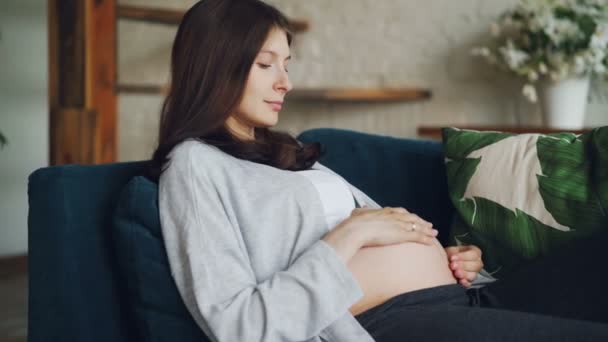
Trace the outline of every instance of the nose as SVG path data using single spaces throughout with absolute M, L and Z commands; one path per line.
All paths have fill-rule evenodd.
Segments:
M 292 83 L 290 82 L 288 74 L 286 71 L 282 71 L 278 79 L 275 83 L 275 90 L 279 92 L 286 93 L 290 91 L 293 87 Z

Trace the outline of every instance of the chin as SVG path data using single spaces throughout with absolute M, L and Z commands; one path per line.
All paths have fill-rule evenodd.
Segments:
M 275 126 L 276 126 L 277 122 L 273 122 L 275 123 L 267 123 L 261 124 L 257 127 L 262 128 L 271 128 Z
M 278 114 L 274 113 L 269 116 L 265 117 L 261 120 L 260 120 L 257 126 L 263 128 L 269 128 L 275 126 L 278 122 Z

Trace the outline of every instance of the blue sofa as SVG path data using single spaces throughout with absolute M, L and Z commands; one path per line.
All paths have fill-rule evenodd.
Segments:
M 117 243 L 117 235 L 128 238 L 143 231 L 133 225 L 117 232 L 113 216 L 116 211 L 136 211 L 144 225 L 158 225 L 158 214 L 138 202 L 156 203 L 155 185 L 141 177 L 146 167 L 146 161 L 89 166 L 70 165 L 42 168 L 31 174 L 29 180 L 29 287 L 28 338 L 29 342 L 50 341 L 159 341 L 170 340 L 187 341 L 186 337 L 175 336 L 173 330 L 196 337 L 197 332 L 185 332 L 183 324 L 192 327 L 193 322 L 176 322 L 188 315 L 162 262 L 148 264 L 155 270 L 144 274 L 150 285 L 161 283 L 169 287 L 159 293 L 147 293 L 142 296 L 157 302 L 143 302 L 143 309 L 133 307 L 133 282 L 129 280 L 129 263 L 124 261 L 125 256 L 136 258 L 141 245 Z M 314 129 L 302 133 L 298 138 L 304 142 L 319 141 L 327 152 L 320 161 L 340 174 L 383 206 L 402 206 L 433 222 L 440 231 L 440 241 L 445 244 L 453 210 L 448 198 L 442 147 L 440 142 L 395 138 L 337 129 Z M 147 184 L 146 191 L 139 192 L 140 200 L 128 204 L 120 200 L 121 192 L 132 179 L 139 179 L 138 184 Z M 146 308 L 163 306 L 163 301 L 172 307 L 169 311 L 173 316 L 146 313 Z M 163 253 L 162 241 L 141 253 Z M 158 226 L 145 233 L 144 238 L 159 238 Z M 153 286 L 147 286 L 143 291 L 152 291 Z M 161 272 L 156 267 L 164 267 Z

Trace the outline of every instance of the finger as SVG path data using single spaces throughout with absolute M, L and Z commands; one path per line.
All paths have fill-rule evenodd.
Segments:
M 472 284 L 467 280 L 466 279 L 463 279 L 459 280 L 459 282 L 462 286 L 468 288 L 469 286 L 470 288 Z
M 465 277 L 465 273 L 461 270 L 458 269 L 453 271 L 453 275 L 459 280 L 464 279 Z
M 404 208 L 402 207 L 386 207 L 384 208 L 388 210 L 386 211 L 392 212 L 405 214 L 409 214 L 410 212 Z
M 473 282 L 476 278 L 478 273 L 476 272 L 465 272 L 464 280 L 465 279 L 469 281 L 469 282 Z
M 422 233 L 430 236 L 435 237 L 438 235 L 438 231 L 431 226 L 423 226 L 422 228 L 416 227 L 416 229 L 420 231 Z
M 476 279 L 478 272 L 466 271 L 460 268 L 458 268 L 453 270 L 453 273 L 456 278 L 460 280 L 461 279 L 465 279 L 472 282 Z
M 462 256 L 459 254 L 466 252 L 470 250 L 470 246 L 452 246 L 446 248 L 446 252 L 448 255 L 451 261 L 462 260 Z
M 451 246 L 445 248 L 446 253 L 450 259 L 450 260 L 454 261 L 458 259 L 456 254 L 460 252 L 460 247 L 458 246 Z M 455 256 L 456 258 L 452 257 Z
M 420 224 L 432 227 L 433 225 L 432 223 L 423 219 L 417 215 L 415 214 L 410 213 L 406 215 L 410 215 L 411 219 L 412 220 L 420 223 Z
M 364 206 L 362 207 L 353 209 L 352 211 L 355 212 L 363 212 L 376 211 L 380 211 L 380 209 L 374 208 L 372 208 L 368 206 Z
M 416 223 L 399 221 L 401 227 L 407 231 L 414 232 L 418 232 L 424 235 L 429 236 L 434 238 L 438 235 L 438 231 L 434 229 L 430 226 L 424 226 L 420 227 L 415 224 Z
M 458 253 L 463 252 L 469 250 L 469 246 L 465 246 L 462 245 L 458 246 L 452 246 L 446 247 L 446 250 L 450 251 L 450 252 L 455 254 Z
M 467 272 L 478 272 L 483 268 L 483 264 L 481 261 L 477 260 L 478 261 L 461 261 L 459 262 L 460 266 L 459 268 Z
M 362 207 L 360 208 L 356 208 L 351 211 L 351 215 L 360 215 L 366 213 L 372 212 L 379 211 L 378 209 L 366 207 Z
M 474 245 L 470 245 L 466 247 L 468 247 L 468 250 L 473 251 L 479 255 L 480 258 L 482 256 L 482 252 L 480 248 Z
M 403 219 L 410 221 L 423 223 L 431 225 L 431 223 L 423 219 L 417 215 L 409 212 L 409 211 L 404 208 L 400 207 L 395 208 L 393 207 L 384 207 L 383 212 L 388 214 L 390 215 L 394 215 Z
M 429 222 L 424 220 L 417 215 L 415 214 L 407 213 L 409 214 L 396 213 L 392 213 L 391 216 L 398 220 L 405 222 L 415 223 L 418 227 L 433 227 L 432 223 Z
M 405 232 L 407 241 L 409 241 L 421 243 L 427 245 L 432 245 L 433 243 L 434 238 L 418 231 L 407 231 Z
M 466 261 L 481 260 L 481 253 L 479 249 L 468 249 L 470 250 L 463 251 L 458 253 L 458 259 L 461 260 Z

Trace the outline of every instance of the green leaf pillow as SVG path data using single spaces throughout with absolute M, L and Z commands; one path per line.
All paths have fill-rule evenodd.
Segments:
M 449 196 L 457 211 L 451 229 L 450 242 L 458 244 L 474 244 L 482 249 L 485 268 L 497 278 L 504 276 L 526 261 L 545 255 L 576 239 L 589 236 L 601 229 L 608 229 L 608 126 L 594 129 L 582 135 L 570 133 L 548 134 L 517 134 L 497 132 L 463 130 L 455 128 L 444 128 L 442 132 L 445 155 Z

